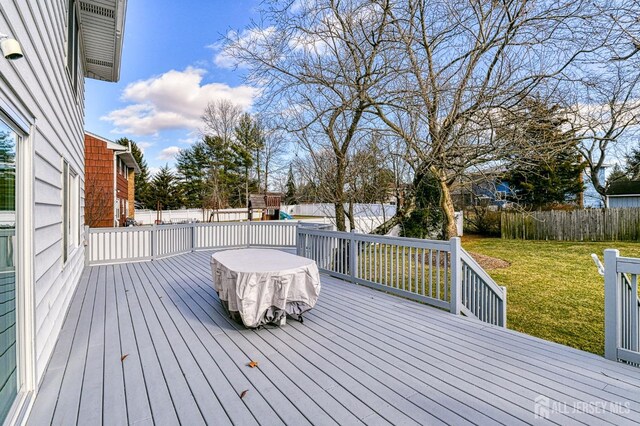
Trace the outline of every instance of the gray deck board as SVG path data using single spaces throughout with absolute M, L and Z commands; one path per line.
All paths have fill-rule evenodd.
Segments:
M 106 278 L 103 284 L 105 288 L 105 314 L 104 325 L 105 329 L 104 342 L 109 342 L 104 347 L 104 381 L 103 386 L 105 410 L 102 411 L 104 424 L 111 425 L 117 424 L 120 419 L 127 418 L 126 394 L 124 384 L 124 365 L 121 360 L 122 350 L 117 299 L 113 266 L 106 266 L 105 270 Z M 144 404 L 149 404 L 144 395 Z
M 271 425 L 334 424 L 537 424 L 636 424 L 640 416 L 640 369 L 609 361 L 598 356 L 469 319 L 323 275 L 321 299 L 302 324 L 291 321 L 284 327 L 247 330 L 227 317 L 211 285 L 209 259 L 212 252 L 196 252 L 156 261 L 85 268 L 27 424 L 195 424 Z M 541 394 L 566 406 L 547 420 L 534 418 L 534 400 Z M 577 403 L 623 404 L 621 409 L 586 413 L 570 409 Z M 260 367 L 251 369 L 246 364 L 257 359 Z

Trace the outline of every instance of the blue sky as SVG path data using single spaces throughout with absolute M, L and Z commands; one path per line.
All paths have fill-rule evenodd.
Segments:
M 120 82 L 110 83 L 86 79 L 86 130 L 113 140 L 125 136 L 135 141 L 144 149 L 145 157 L 152 171 L 166 164 L 172 165 L 175 152 L 189 146 L 197 137 L 198 118 L 208 100 L 223 98 L 229 99 L 249 110 L 257 90 L 242 84 L 241 72 L 215 64 L 216 51 L 213 47 L 228 30 L 241 30 L 253 20 L 259 20 L 257 9 L 260 0 L 229 0 L 180 2 L 164 0 L 128 0 Z

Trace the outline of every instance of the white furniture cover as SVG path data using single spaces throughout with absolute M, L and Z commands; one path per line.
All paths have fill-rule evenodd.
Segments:
M 301 320 L 301 314 L 313 308 L 318 298 L 321 288 L 318 269 L 315 261 L 278 250 L 268 249 L 240 249 L 216 252 L 211 259 L 214 287 L 229 314 L 237 319 L 238 314 L 246 327 L 253 328 L 266 324 L 283 324 L 287 314 Z

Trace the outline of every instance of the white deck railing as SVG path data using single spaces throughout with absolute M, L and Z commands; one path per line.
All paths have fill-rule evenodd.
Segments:
M 333 276 L 422 302 L 497 325 L 506 326 L 506 288 L 498 286 L 461 246 L 459 237 L 447 241 L 439 241 L 392 237 L 311 229 L 298 228 L 297 254 L 315 260 L 320 270 Z
M 459 237 L 447 241 L 438 241 L 330 231 L 327 225 L 308 223 L 275 221 L 263 222 L 198 223 L 117 228 L 86 228 L 86 257 L 88 265 L 107 264 L 152 260 L 197 250 L 208 249 L 259 246 L 296 248 L 298 254 L 314 260 L 321 271 L 337 277 L 425 303 L 497 325 L 506 326 L 506 288 L 498 286 L 461 246 Z
M 640 299 L 638 295 L 638 278 L 640 274 L 640 259 L 620 257 L 618 250 L 605 250 L 604 254 L 605 264 L 605 358 L 640 366 Z
M 316 224 L 278 221 L 270 222 L 258 222 L 198 223 L 117 228 L 86 228 L 86 258 L 89 265 L 151 260 L 203 249 L 242 247 L 253 246 L 296 247 L 296 230 L 299 225 L 303 227 L 315 227 Z M 318 227 L 326 227 L 319 223 Z

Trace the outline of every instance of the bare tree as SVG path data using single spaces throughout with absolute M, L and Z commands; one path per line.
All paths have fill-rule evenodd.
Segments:
M 616 3 L 616 9 L 597 6 L 601 13 L 594 25 L 606 28 L 610 31 L 607 43 L 587 61 L 583 61 L 583 70 L 565 86 L 566 100 L 566 112 L 572 128 L 580 142 L 580 151 L 587 165 L 588 176 L 595 190 L 603 200 L 606 194 L 606 187 L 602 170 L 608 162 L 620 159 L 626 150 L 627 141 L 636 140 L 640 123 L 640 56 L 638 52 L 640 48 L 640 4 L 637 0 L 623 1 Z
M 257 156 L 257 170 L 259 187 L 266 193 L 271 188 L 270 179 L 288 169 L 288 164 L 283 161 L 285 155 L 289 149 L 289 144 L 285 137 L 278 131 L 271 129 L 269 130 L 263 130 L 264 135 L 263 144 L 260 151 Z
M 95 173 L 91 173 L 86 175 L 85 188 L 86 197 L 85 202 L 85 224 L 90 227 L 113 226 L 114 209 L 113 211 L 114 196 L 113 191 L 109 189 L 109 185 Z
M 209 102 L 201 118 L 203 122 L 204 126 L 202 133 L 208 136 L 218 136 L 226 143 L 230 143 L 233 139 L 238 122 L 243 112 L 240 107 L 228 100 L 223 99 Z
M 360 129 L 360 123 L 367 109 L 371 106 L 367 92 L 385 76 L 378 72 L 383 36 L 389 23 L 388 9 L 391 1 L 325 1 L 315 0 L 300 2 L 274 0 L 266 3 L 263 14 L 271 26 L 267 28 L 253 27 L 242 33 L 229 33 L 226 42 L 226 53 L 249 68 L 248 80 L 260 83 L 263 90 L 263 110 L 275 112 L 282 117 L 282 128 L 297 135 L 302 147 L 313 157 L 320 152 L 324 156 L 330 153 L 335 167 L 331 168 L 333 186 L 332 201 L 335 205 L 337 228 L 345 231 L 346 172 L 349 150 Z M 251 34 L 250 41 L 245 38 L 246 34 Z
M 403 59 L 391 70 L 395 76 L 382 97 L 378 91 L 374 104 L 378 117 L 407 143 L 417 162 L 416 175 L 431 174 L 437 179 L 441 193 L 440 206 L 445 216 L 444 237 L 456 236 L 451 185 L 470 168 L 498 162 L 516 148 L 495 137 L 494 131 L 503 112 L 518 109 L 524 99 L 533 94 L 542 99 L 552 99 L 557 94 L 558 81 L 567 77 L 567 71 L 576 60 L 601 46 L 602 38 L 590 24 L 590 19 L 597 11 L 591 9 L 588 2 L 561 0 L 533 2 L 522 0 L 503 2 L 472 1 L 464 2 L 407 0 L 396 2 L 392 12 L 393 31 L 390 36 Z

